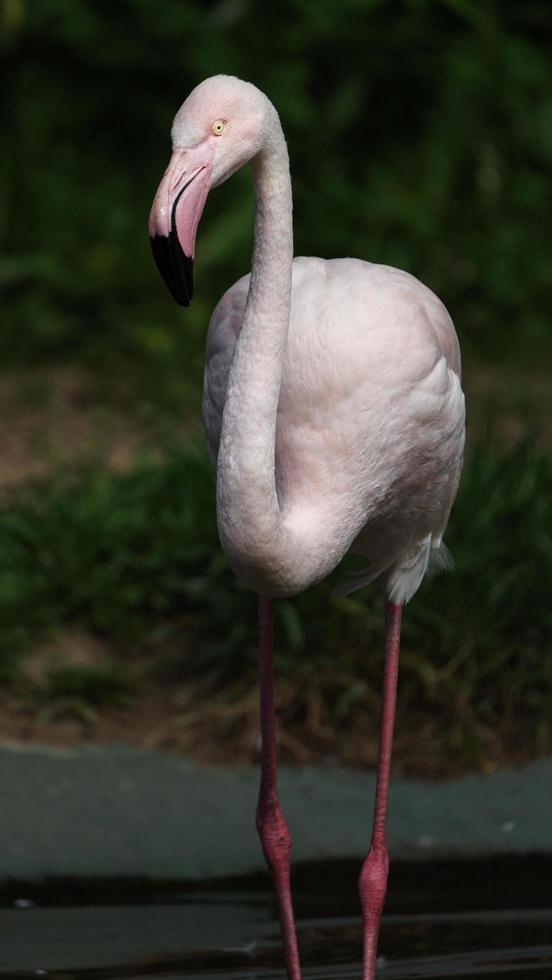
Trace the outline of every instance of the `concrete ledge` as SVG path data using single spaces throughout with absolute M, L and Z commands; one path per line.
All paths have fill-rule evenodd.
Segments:
M 185 882 L 248 873 L 265 867 L 253 827 L 259 778 L 257 770 L 201 767 L 181 757 L 120 747 L 94 748 L 63 751 L 34 747 L 0 749 L 0 841 L 0 880 L 37 881 L 47 877 L 121 878 L 136 877 Z M 391 788 L 389 836 L 391 859 L 422 859 L 542 853 L 552 854 L 552 759 L 520 769 L 432 784 L 416 780 L 396 779 Z M 294 840 L 293 861 L 364 856 L 369 842 L 375 781 L 373 775 L 339 769 L 281 769 L 279 794 Z

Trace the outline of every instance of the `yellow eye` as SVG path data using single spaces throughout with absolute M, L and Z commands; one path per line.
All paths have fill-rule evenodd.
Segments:
M 218 136 L 222 135 L 225 130 L 226 126 L 226 121 L 222 120 L 216 120 L 212 126 L 212 131 L 214 135 Z

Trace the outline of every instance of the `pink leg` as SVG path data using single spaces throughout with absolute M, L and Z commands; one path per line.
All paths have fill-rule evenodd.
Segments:
M 377 945 L 381 915 L 386 893 L 389 862 L 386 835 L 386 821 L 389 779 L 395 711 L 399 656 L 400 631 L 402 606 L 386 602 L 386 621 L 385 652 L 379 754 L 374 819 L 370 849 L 361 871 L 359 888 L 364 924 L 364 980 L 375 980 Z
M 257 810 L 256 823 L 266 861 L 272 877 L 277 897 L 287 973 L 289 980 L 301 980 L 300 964 L 290 889 L 290 869 L 291 837 L 280 808 L 277 793 L 276 739 L 272 650 L 272 604 L 270 599 L 259 597 L 259 629 L 262 745 L 260 794 Z

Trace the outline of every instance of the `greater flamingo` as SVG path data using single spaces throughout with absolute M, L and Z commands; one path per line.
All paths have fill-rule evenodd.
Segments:
M 157 192 L 150 215 L 149 230 L 155 260 L 175 301 L 186 307 L 191 301 L 195 235 L 208 191 L 251 161 L 256 202 L 252 270 L 225 293 L 212 315 L 207 338 L 203 409 L 210 453 L 216 470 L 218 527 L 222 546 L 234 572 L 258 594 L 262 746 L 257 828 L 276 890 L 288 980 L 300 980 L 300 967 L 290 888 L 291 838 L 278 802 L 272 652 L 272 598 L 293 596 L 328 575 L 349 551 L 367 556 L 367 569 L 344 582 L 343 593 L 378 579 L 385 597 L 386 631 L 380 742 L 374 820 L 370 847 L 359 881 L 364 937 L 364 980 L 374 980 L 378 933 L 388 874 L 386 819 L 402 608 L 421 584 L 428 567 L 448 565 L 442 538 L 457 489 L 463 458 L 465 411 L 460 379 L 460 351 L 452 321 L 441 301 L 414 277 L 396 269 L 355 259 L 293 258 L 291 181 L 287 148 L 277 111 L 255 85 L 221 74 L 198 84 L 177 112 L 172 128 L 172 157 Z

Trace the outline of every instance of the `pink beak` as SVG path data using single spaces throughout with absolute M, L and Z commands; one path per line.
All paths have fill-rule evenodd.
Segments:
M 193 294 L 193 266 L 196 232 L 210 186 L 214 148 L 206 141 L 191 149 L 175 149 L 155 196 L 149 219 L 149 233 L 154 257 L 159 270 L 173 297 L 178 303 L 186 307 L 190 304 Z

